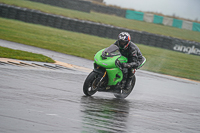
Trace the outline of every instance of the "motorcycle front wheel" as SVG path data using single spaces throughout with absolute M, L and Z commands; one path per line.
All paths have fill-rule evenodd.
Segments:
M 131 87 L 127 89 L 123 89 L 118 91 L 119 92 L 114 93 L 114 96 L 119 99 L 123 99 L 127 97 L 132 91 L 135 85 L 136 79 L 135 75 L 134 75 L 130 84 L 131 84 Z
M 90 96 L 94 95 L 97 91 L 97 87 L 96 87 L 98 83 L 100 80 L 100 78 L 98 78 L 98 73 L 97 73 L 93 71 L 87 76 L 87 77 L 84 83 L 83 87 L 83 91 L 86 96 Z

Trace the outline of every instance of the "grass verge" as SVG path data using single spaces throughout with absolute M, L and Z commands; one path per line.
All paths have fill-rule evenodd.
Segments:
M 121 17 L 113 16 L 94 12 L 88 13 L 72 10 L 67 9 L 53 6 L 36 2 L 34 2 L 26 0 L 0 0 L 0 3 L 3 3 L 18 6 L 27 8 L 32 9 L 39 10 L 43 12 L 60 15 L 68 17 L 73 18 L 84 20 L 87 20 L 95 22 L 107 24 L 115 26 L 122 27 L 135 30 L 144 31 L 152 33 L 157 34 L 174 37 L 182 39 L 196 41 L 196 42 L 200 42 L 200 32 L 193 31 L 167 26 L 151 23 L 144 22 L 140 21 L 126 19 Z
M 37 54 L 29 52 L 18 50 L 14 50 L 9 48 L 1 47 L 0 45 L 0 57 L 3 58 L 19 59 L 20 60 L 35 61 L 44 62 L 51 63 L 55 63 L 55 61 L 48 57 L 40 54 Z
M 66 31 L 44 26 L 25 23 L 19 21 L 0 18 L 0 38 L 2 39 L 20 43 L 38 47 L 55 51 L 63 53 L 77 56 L 88 59 L 93 60 L 94 54 L 99 50 L 106 47 L 110 46 L 116 40 L 103 38 L 74 32 Z M 146 63 L 142 69 L 145 70 L 174 76 L 186 78 L 200 81 L 200 56 L 191 55 L 163 49 L 137 44 L 143 54 L 147 59 Z

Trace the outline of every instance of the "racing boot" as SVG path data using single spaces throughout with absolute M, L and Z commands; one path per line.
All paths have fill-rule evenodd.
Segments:
M 125 89 L 126 85 L 127 77 L 128 77 L 128 73 L 124 73 L 122 82 L 121 83 L 121 89 Z M 127 70 L 127 72 L 128 72 L 128 71 Z
M 126 84 L 124 88 L 125 90 L 129 90 L 131 87 L 132 77 L 133 79 L 134 73 L 132 72 L 133 71 L 129 72 L 126 82 Z

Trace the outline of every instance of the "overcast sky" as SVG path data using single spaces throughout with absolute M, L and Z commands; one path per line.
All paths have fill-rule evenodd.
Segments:
M 109 5 L 116 5 L 125 8 L 129 8 L 137 10 L 144 11 L 156 12 L 161 13 L 165 15 L 169 15 L 171 16 L 174 14 L 179 17 L 185 18 L 187 19 L 196 20 L 198 17 L 198 21 L 200 21 L 200 0 L 104 0 L 105 3 Z

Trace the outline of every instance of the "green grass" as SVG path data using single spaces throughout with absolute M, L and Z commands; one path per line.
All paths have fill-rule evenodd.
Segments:
M 180 77 L 197 80 L 200 80 L 200 58 L 199 56 L 191 55 L 186 54 L 173 51 L 171 51 L 159 48 L 152 47 L 148 47 L 144 45 L 139 45 L 139 47 L 143 54 L 147 59 L 147 62 L 142 69 L 154 72 L 159 73 Z
M 5 19 L 0 17 L 0 38 L 2 39 L 20 43 L 34 46 L 51 50 L 63 53 L 77 56 L 92 60 L 93 60 L 94 54 L 99 50 L 106 47 L 110 46 L 116 40 L 103 38 L 84 34 L 57 29 L 38 25 L 30 24 L 14 20 Z M 186 78 L 200 81 L 200 56 L 190 55 L 173 51 L 153 47 L 137 44 L 143 54 L 147 59 L 146 64 L 142 68 L 143 70 L 152 71 L 158 73 L 166 74 L 174 76 Z
M 81 12 L 73 10 L 65 9 L 66 8 L 61 8 L 40 3 L 28 1 L 26 0 L 0 0 L 0 3 L 3 3 L 17 6 L 24 7 L 32 9 L 41 10 L 39 11 L 50 13 L 79 19 L 83 20 L 87 20 L 102 23 L 117 26 L 126 28 L 131 29 L 142 31 L 146 31 L 152 33 L 168 36 L 174 37 L 182 39 L 191 40 L 198 42 L 200 42 L 200 32 L 191 31 L 168 26 L 161 25 L 150 23 L 133 20 L 131 20 L 120 17 L 108 15 L 94 12 L 89 13 Z
M 1 47 L 0 45 L 0 57 L 3 58 L 19 59 L 20 60 L 35 61 L 43 62 L 54 63 L 55 61 L 50 58 L 40 54 L 37 54 L 29 52 L 18 50 L 14 50 L 9 48 Z
M 5 18 L 0 18 L 0 38 L 2 39 L 29 45 L 38 47 L 51 50 L 56 51 L 67 54 L 71 54 L 76 56 L 85 58 L 89 59 L 93 59 L 94 53 L 95 53 L 100 49 L 109 46 L 109 44 L 114 43 L 111 40 L 93 36 L 77 33 L 70 32 L 68 31 L 60 30 L 48 27 L 38 25 L 30 24 L 14 20 L 4 19 Z

